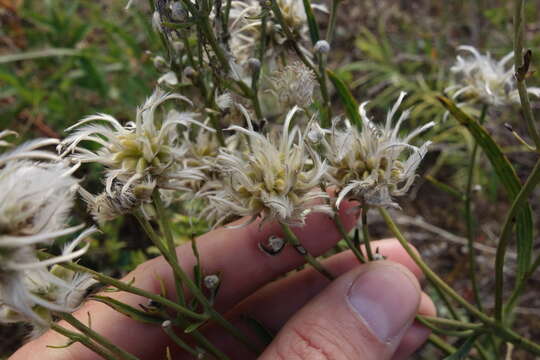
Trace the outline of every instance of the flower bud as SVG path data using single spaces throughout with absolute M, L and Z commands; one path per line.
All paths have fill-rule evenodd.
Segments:
M 251 71 L 254 73 L 259 71 L 261 67 L 261 62 L 256 58 L 251 58 L 249 59 L 248 60 L 248 65 Z
M 218 276 L 214 274 L 213 275 L 209 275 L 204 278 L 204 284 L 207 289 L 212 290 L 216 289 L 219 285 L 220 284 L 220 280 Z
M 328 54 L 331 48 L 329 43 L 325 40 L 318 40 L 314 46 L 315 53 L 316 52 L 323 54 Z

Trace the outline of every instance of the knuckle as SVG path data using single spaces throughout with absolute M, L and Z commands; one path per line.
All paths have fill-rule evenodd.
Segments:
M 283 342 L 277 348 L 277 354 L 276 358 L 280 360 L 350 360 L 351 358 L 346 355 L 352 352 L 344 350 L 350 347 L 345 341 L 341 340 L 339 335 L 329 329 L 323 324 L 316 322 L 304 322 L 298 327 L 291 326 L 287 335 Z

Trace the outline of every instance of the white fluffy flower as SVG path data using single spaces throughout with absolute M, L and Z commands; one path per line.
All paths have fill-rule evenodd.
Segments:
M 426 142 L 420 148 L 409 144 L 414 137 L 433 126 L 433 121 L 416 129 L 406 136 L 402 138 L 399 134 L 401 124 L 409 117 L 409 111 L 405 109 L 395 124 L 393 119 L 402 101 L 406 94 L 402 92 L 399 98 L 387 116 L 386 121 L 382 126 L 373 123 L 368 117 L 365 110 L 366 103 L 361 104 L 359 111 L 362 121 L 362 129 L 360 130 L 346 122 L 343 128 L 338 127 L 337 121 L 333 123 L 333 127 L 327 139 L 323 139 L 327 159 L 330 165 L 329 178 L 330 182 L 338 187 L 337 207 L 344 198 L 352 198 L 372 206 L 389 207 L 397 207 L 391 197 L 404 195 L 413 183 L 417 167 L 426 153 L 430 142 Z
M 158 119 L 156 112 L 165 101 L 176 99 L 192 104 L 187 98 L 178 94 L 166 93 L 157 88 L 155 91 L 137 111 L 135 122 L 130 122 L 124 125 L 110 115 L 99 114 L 85 118 L 67 130 L 74 130 L 72 134 L 62 142 L 63 156 L 71 154 L 71 158 L 84 163 L 89 162 L 101 163 L 107 168 L 106 181 L 106 191 L 112 195 L 113 182 L 117 180 L 123 184 L 123 192 L 127 191 L 135 184 L 143 181 L 150 182 L 155 182 L 156 186 L 163 189 L 174 189 L 174 183 L 178 176 L 176 162 L 183 157 L 183 151 L 180 147 L 180 139 L 177 126 L 181 125 L 188 126 L 193 123 L 199 123 L 195 120 L 196 114 L 188 112 L 169 111 L 163 119 Z M 91 151 L 78 146 L 83 141 L 93 142 L 101 146 L 97 151 Z
M 515 71 L 514 66 L 508 66 L 508 64 L 513 58 L 514 54 L 511 52 L 499 61 L 494 60 L 489 53 L 485 55 L 480 54 L 477 49 L 471 46 L 460 46 L 459 50 L 467 52 L 471 55 L 466 57 L 458 56 L 455 64 L 451 69 L 452 72 L 458 74 L 460 79 L 460 84 L 449 87 L 446 91 L 455 91 L 452 97 L 457 98 L 463 95 L 478 98 L 486 103 L 498 106 L 519 103 L 519 95 L 516 88 Z M 527 91 L 536 96 L 540 96 L 540 88 L 532 87 Z
M 62 254 L 45 260 L 38 260 L 36 253 L 37 246 L 51 245 L 56 238 L 78 232 L 83 226 L 67 226 L 67 222 L 77 188 L 77 180 L 71 176 L 77 167 L 69 167 L 55 155 L 40 149 L 41 146 L 56 144 L 56 140 L 40 140 L 24 144 L 0 157 L 0 322 L 19 321 L 29 321 L 40 329 L 46 325 L 48 318 L 48 311 L 58 311 L 69 312 L 74 310 L 73 303 L 62 300 L 75 289 L 72 282 L 61 279 L 49 272 L 49 266 L 72 260 L 84 254 L 90 244 L 80 246 L 84 239 L 97 230 L 91 227 L 80 233 L 75 240 L 64 247 Z M 49 162 L 36 162 L 32 159 L 53 160 Z
M 326 198 L 328 194 L 313 189 L 319 186 L 327 168 L 316 153 L 308 147 L 298 127 L 289 130 L 290 123 L 298 109 L 296 107 L 288 113 L 280 136 L 276 137 L 262 135 L 254 130 L 247 114 L 248 129 L 233 125 L 229 128 L 246 137 L 246 148 L 241 150 L 232 150 L 222 149 L 217 159 L 217 168 L 222 174 L 222 189 L 211 193 L 209 197 L 210 203 L 205 212 L 217 220 L 217 225 L 229 219 L 231 215 L 240 217 L 249 216 L 253 222 L 260 215 L 264 222 L 276 220 L 291 225 L 303 225 L 306 217 L 311 211 L 331 213 L 331 208 L 324 204 L 316 203 L 318 199 Z

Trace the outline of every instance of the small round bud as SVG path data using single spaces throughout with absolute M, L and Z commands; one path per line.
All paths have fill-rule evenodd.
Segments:
M 161 326 L 164 328 L 170 328 L 172 324 L 170 320 L 166 320 L 164 321 L 163 321 Z
M 274 235 L 271 235 L 268 239 L 266 244 L 259 243 L 259 248 L 266 253 L 270 255 L 274 256 L 281 252 L 285 245 L 285 243 L 284 239 Z
M 252 72 L 256 72 L 260 70 L 261 66 L 261 63 L 259 59 L 255 58 L 249 58 L 247 62 L 249 67 Z
M 204 284 L 207 289 L 212 290 L 216 289 L 220 282 L 220 280 L 218 276 L 214 274 L 215 275 L 209 275 L 204 278 Z
M 330 49 L 330 44 L 325 40 L 318 40 L 314 46 L 314 47 L 315 52 L 322 53 L 320 54 L 325 54 L 329 53 Z

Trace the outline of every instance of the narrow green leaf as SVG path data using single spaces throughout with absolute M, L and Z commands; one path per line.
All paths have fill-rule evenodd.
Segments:
M 21 53 L 9 54 L 0 56 L 0 64 L 5 63 L 27 60 L 32 60 L 42 58 L 53 57 L 76 56 L 80 54 L 80 50 L 65 48 L 49 48 L 51 49 L 46 49 L 34 51 L 30 51 Z
M 242 318 L 259 338 L 265 345 L 269 345 L 273 340 L 275 336 L 272 331 L 265 326 L 259 321 L 254 318 L 247 315 L 243 315 Z
M 484 128 L 477 121 L 457 107 L 453 101 L 443 96 L 436 96 L 441 103 L 461 125 L 465 126 L 485 153 L 493 167 L 499 179 L 509 195 L 511 201 L 513 201 L 520 191 L 522 185 L 511 163 Z M 516 227 L 518 272 L 517 276 L 520 280 L 528 271 L 531 263 L 533 250 L 533 222 L 531 208 L 527 203 L 519 212 L 516 218 Z
M 480 334 L 478 333 L 470 336 L 457 351 L 442 360 L 461 360 L 466 358 L 470 351 L 476 340 Z
M 206 321 L 201 321 L 192 324 L 185 328 L 184 333 L 188 334 L 192 332 L 197 330 L 200 327 L 206 323 Z
M 139 310 L 119 301 L 109 297 L 104 296 L 94 295 L 91 299 L 102 303 L 107 305 L 113 309 L 133 319 L 144 323 L 161 324 L 164 320 L 162 317 L 149 314 L 149 313 Z
M 307 18 L 310 36 L 310 37 L 313 44 L 314 46 L 316 42 L 320 40 L 320 36 L 317 22 L 316 21 L 311 4 L 311 0 L 303 0 L 304 7 Z
M 358 110 L 358 104 L 352 95 L 346 84 L 333 72 L 327 69 L 328 76 L 336 88 L 340 99 L 345 106 L 345 110 L 348 116 L 352 123 L 360 129 L 362 128 L 362 124 Z

